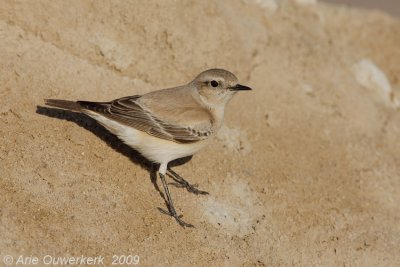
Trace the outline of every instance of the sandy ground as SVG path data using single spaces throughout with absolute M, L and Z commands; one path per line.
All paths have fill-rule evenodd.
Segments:
M 140 265 L 205 266 L 395 266 L 400 262 L 400 64 L 400 22 L 382 13 L 362 11 L 306 1 L 170 1 L 0 1 L 0 262 L 7 254 L 17 259 L 20 255 L 38 257 L 40 262 L 46 254 L 56 257 L 77 256 L 105 256 L 105 266 L 110 265 L 113 255 L 140 255 Z M 210 196 L 196 196 L 180 188 L 171 188 L 177 209 L 196 229 L 183 229 L 171 218 L 160 213 L 157 208 L 166 206 L 150 175 L 150 169 L 143 159 L 90 119 L 73 113 L 40 107 L 44 98 L 80 99 L 101 101 L 186 83 L 201 71 L 211 67 L 223 67 L 237 74 L 242 83 L 255 89 L 236 96 L 228 107 L 224 127 L 212 144 L 184 164 L 174 167 L 183 177 L 210 192 Z

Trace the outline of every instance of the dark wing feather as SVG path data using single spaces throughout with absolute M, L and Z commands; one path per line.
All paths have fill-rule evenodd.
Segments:
M 118 122 L 149 134 L 163 139 L 182 143 L 186 143 L 198 141 L 206 139 L 211 134 L 211 130 L 203 131 L 195 130 L 188 127 L 181 126 L 163 121 L 147 110 L 136 101 L 141 96 L 131 96 L 122 98 L 109 102 L 98 102 L 78 101 L 77 103 L 81 105 L 85 109 L 93 111 Z

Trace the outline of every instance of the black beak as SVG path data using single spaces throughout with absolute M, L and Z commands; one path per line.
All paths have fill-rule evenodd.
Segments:
M 237 84 L 234 86 L 228 88 L 232 91 L 237 91 L 248 90 L 252 90 L 251 88 L 243 85 Z

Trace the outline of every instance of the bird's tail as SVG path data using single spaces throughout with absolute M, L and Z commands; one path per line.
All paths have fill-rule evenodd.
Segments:
M 81 111 L 82 109 L 82 107 L 78 102 L 65 100 L 53 99 L 45 99 L 45 104 L 49 106 L 65 109 L 75 111 Z

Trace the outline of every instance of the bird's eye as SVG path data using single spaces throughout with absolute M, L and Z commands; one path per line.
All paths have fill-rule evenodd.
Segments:
M 210 83 L 212 87 L 218 87 L 219 83 L 217 81 L 213 80 L 210 82 Z

